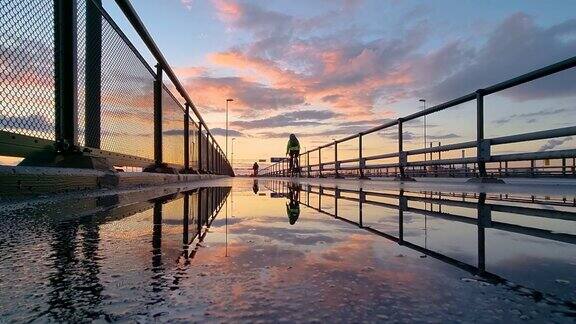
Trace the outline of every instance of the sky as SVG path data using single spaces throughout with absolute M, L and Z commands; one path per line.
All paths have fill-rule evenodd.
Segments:
M 427 107 L 436 105 L 493 84 L 576 55 L 576 1 L 499 1 L 333 0 L 133 0 L 132 4 L 221 145 L 225 149 L 225 100 L 230 97 L 230 138 L 234 138 L 234 157 L 239 166 L 248 167 L 255 160 L 284 156 L 287 138 L 290 133 L 298 134 L 303 148 L 308 149 L 423 109 L 419 99 L 425 98 Z M 576 72 L 572 70 L 486 97 L 486 135 L 490 137 L 575 125 Z M 471 140 L 475 137 L 475 105 L 473 101 L 427 117 L 425 144 L 423 119 L 415 120 L 405 126 L 406 149 Z M 111 108 L 150 102 L 151 89 L 149 75 L 133 98 L 128 98 L 135 90 L 127 84 L 112 85 L 116 92 L 108 99 Z M 103 0 L 103 5 L 152 67 L 156 64 L 113 0 Z M 365 155 L 381 154 L 396 147 L 397 130 L 389 129 L 365 137 Z M 504 152 L 573 148 L 575 141 L 570 137 L 551 141 L 537 141 L 523 145 L 497 147 L 495 151 Z M 341 158 L 357 156 L 354 142 L 339 145 Z M 133 68 L 115 64 L 118 56 L 103 57 L 104 65 L 134 73 Z M 116 137 L 125 132 L 127 121 L 118 118 L 110 123 Z M 132 123 L 132 133 L 139 134 L 151 123 L 145 124 Z M 140 119 L 150 118 L 149 106 L 140 107 Z M 106 149 L 112 149 L 121 141 L 130 142 L 133 138 L 119 138 Z M 37 113 L 30 116 L 4 116 L 8 118 L 39 118 Z M 119 73 L 113 71 L 106 77 L 118 79 Z M 322 160 L 334 153 L 326 152 Z M 229 143 L 229 158 L 233 149 Z
M 322 0 L 292 1 L 190 0 L 140 1 L 132 3 L 210 125 L 220 135 L 224 127 L 225 98 L 234 98 L 230 106 L 230 133 L 235 139 L 235 154 L 238 162 L 284 155 L 286 137 L 293 132 L 300 136 L 303 147 L 310 148 L 421 109 L 418 99 L 426 98 L 428 106 L 441 103 L 484 87 L 573 56 L 576 52 L 576 1 L 478 1 Z M 526 127 L 542 129 L 573 123 L 576 72 L 570 71 L 487 98 L 487 133 L 495 136 L 516 133 Z M 428 140 L 461 141 L 474 136 L 473 104 L 469 104 L 429 119 Z M 422 129 L 416 122 L 412 132 L 415 146 L 421 145 Z M 385 134 L 372 142 L 375 149 L 383 146 Z M 559 145 L 569 145 L 572 140 L 568 139 Z

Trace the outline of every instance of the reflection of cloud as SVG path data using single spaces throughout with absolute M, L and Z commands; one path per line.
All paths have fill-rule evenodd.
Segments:
M 567 138 L 556 139 L 552 139 L 548 140 L 545 144 L 540 147 L 538 151 L 540 152 L 550 150 L 562 145 L 562 144 L 572 141 L 572 137 L 565 137 Z
M 232 231 L 234 234 L 255 235 L 279 241 L 300 245 L 315 245 L 319 243 L 333 243 L 339 240 L 326 234 L 322 234 L 320 230 L 297 228 L 290 228 L 288 231 L 286 228 L 266 226 L 260 226 L 252 224 L 235 226 Z M 288 216 L 286 219 L 286 223 L 288 223 Z

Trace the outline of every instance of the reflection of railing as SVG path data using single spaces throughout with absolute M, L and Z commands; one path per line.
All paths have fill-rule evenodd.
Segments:
M 166 168 L 184 172 L 227 174 L 233 173 L 225 155 L 211 133 L 198 110 L 128 1 L 120 0 L 116 2 L 157 62 L 155 71 L 145 60 L 102 6 L 101 0 L 33 0 L 24 2 L 3 1 L 0 5 L 1 62 L 0 83 L 0 156 L 24 157 L 23 165 L 49 165 L 86 167 L 86 163 L 78 163 L 78 157 L 71 163 L 60 162 L 72 156 L 106 161 L 108 165 L 142 167 L 154 171 L 166 172 Z
M 196 251 L 188 247 L 195 241 L 199 242 L 203 240 L 212 221 L 218 214 L 230 192 L 231 187 L 213 187 L 193 189 L 171 187 L 159 189 L 149 188 L 106 195 L 76 197 L 49 201 L 51 208 L 33 207 L 37 203 L 43 204 L 46 198 L 41 198 L 25 207 L 21 204 L 3 204 L 0 213 L 0 217 L 4 220 L 14 217 L 28 220 L 13 222 L 22 226 L 2 227 L 2 237 L 23 249 L 30 244 L 30 231 L 34 228 L 39 228 L 49 236 L 36 236 L 47 240 L 48 248 L 46 262 L 53 262 L 53 265 L 43 264 L 52 270 L 42 274 L 45 285 L 38 286 L 34 280 L 26 281 L 30 289 L 47 296 L 48 307 L 25 312 L 26 321 L 80 322 L 100 316 L 105 310 L 101 309 L 102 296 L 101 292 L 106 284 L 102 280 L 102 250 L 107 250 L 102 236 L 107 224 L 118 221 L 133 225 L 132 221 L 125 219 L 139 213 L 153 214 L 153 222 L 146 225 L 151 232 L 152 249 L 150 259 L 153 267 L 148 267 L 145 260 L 138 277 L 152 270 L 153 275 L 149 282 L 154 287 L 153 294 L 147 294 L 146 297 L 155 298 L 166 285 L 166 264 L 174 264 L 176 260 L 163 261 L 168 245 L 177 249 L 176 254 L 188 262 Z M 166 244 L 167 238 L 162 236 L 162 225 L 175 225 L 182 226 L 182 251 L 177 244 Z M 22 249 L 7 249 L 3 246 L 2 253 L 20 253 Z M 170 282 L 170 288 L 179 285 L 175 280 Z M 16 231 L 17 235 L 6 235 L 7 231 Z M 8 275 L 6 267 L 1 275 Z M 50 314 L 46 321 L 46 308 Z M 131 276 L 129 271 L 121 275 Z M 134 246 L 137 251 L 143 246 Z M 122 232 L 127 230 L 115 228 Z
M 329 173 L 337 177 L 353 172 L 364 178 L 367 174 L 383 176 L 396 176 L 405 179 L 411 176 L 441 175 L 448 176 L 473 176 L 484 178 L 491 176 L 530 176 L 543 175 L 576 176 L 576 149 L 571 149 L 495 155 L 491 153 L 491 148 L 496 145 L 511 144 L 576 135 L 576 126 L 560 128 L 487 139 L 484 135 L 484 98 L 489 95 L 572 68 L 576 65 L 576 56 L 568 59 L 471 93 L 438 105 L 392 121 L 357 134 L 340 139 L 300 154 L 301 163 L 301 172 L 308 176 L 315 174 L 321 177 Z M 404 150 L 404 136 L 403 127 L 406 123 L 471 101 L 476 101 L 476 140 L 427 148 Z M 370 156 L 363 156 L 363 137 L 369 134 L 375 133 L 396 127 L 398 146 L 396 151 Z M 476 156 L 435 160 L 409 161 L 409 157 L 449 151 L 462 150 L 476 148 Z M 338 144 L 358 139 L 357 158 L 345 159 L 338 159 Z M 280 161 L 260 171 L 261 176 L 287 176 L 289 173 L 287 161 Z M 547 167 L 534 167 L 535 160 L 561 159 L 562 165 L 560 172 L 543 172 Z M 322 162 L 322 149 L 333 148 L 335 157 L 329 162 Z M 508 168 L 508 161 L 530 161 L 530 167 L 516 168 Z M 397 162 L 389 163 L 370 164 L 367 162 L 397 158 Z M 310 164 L 310 154 L 317 152 L 318 163 Z M 498 167 L 487 167 L 487 163 L 498 163 Z M 567 159 L 572 159 L 573 166 L 567 166 Z
M 531 292 L 526 294 L 536 299 L 546 295 L 533 289 L 513 284 L 507 280 L 493 273 L 486 271 L 485 229 L 489 228 L 576 245 L 576 235 L 558 233 L 542 229 L 528 227 L 493 221 L 491 215 L 492 211 L 499 211 L 514 214 L 552 219 L 576 221 L 576 212 L 553 211 L 528 207 L 509 206 L 485 203 L 489 200 L 499 200 L 496 196 L 489 197 L 484 193 L 460 196 L 460 200 L 450 199 L 450 195 L 441 195 L 439 199 L 437 193 L 407 192 L 401 190 L 397 193 L 386 193 L 361 190 L 352 190 L 333 187 L 308 185 L 304 184 L 298 193 L 300 203 L 316 211 L 353 225 L 451 265 L 495 283 L 503 284 L 515 291 L 521 290 Z M 404 240 L 404 211 L 478 226 L 478 242 L 477 265 L 472 265 L 408 241 Z M 398 237 L 367 225 L 363 221 L 363 209 L 364 205 L 370 205 L 392 209 L 398 211 Z M 339 215 L 338 208 L 338 200 L 344 200 L 358 203 L 358 217 L 357 221 Z M 277 194 L 284 196 L 288 194 L 290 182 L 269 180 L 264 182 L 265 187 Z M 443 205 L 466 208 L 476 212 L 476 218 L 441 212 Z M 576 312 L 576 304 L 570 301 L 559 301 L 552 297 L 546 297 L 548 303 L 565 306 L 569 309 L 570 314 Z M 333 198 L 330 211 L 323 208 L 322 197 L 328 197 Z M 430 210 L 412 206 L 411 202 L 430 204 Z M 384 198 L 397 201 L 395 203 L 383 202 L 369 199 L 370 197 L 377 198 Z M 318 198 L 317 205 L 313 206 L 310 199 L 310 194 L 315 194 Z M 532 203 L 533 199 L 529 198 L 523 202 Z M 437 206 L 438 211 L 432 211 L 433 205 Z M 572 206 L 569 202 L 565 206 Z

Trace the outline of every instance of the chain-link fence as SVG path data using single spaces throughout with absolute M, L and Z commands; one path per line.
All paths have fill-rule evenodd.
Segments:
M 154 107 L 153 85 L 155 78 L 151 69 L 108 16 L 102 16 L 99 8 L 90 0 L 79 0 L 78 5 L 78 135 L 79 144 L 92 147 L 100 143 L 100 148 L 104 150 L 153 159 Z M 92 6 L 91 11 L 87 11 L 87 6 Z M 97 56 L 100 49 L 101 57 Z
M 184 164 L 183 147 L 184 149 L 184 116 L 185 112 L 183 108 L 166 87 L 162 90 L 162 104 L 163 106 L 162 125 L 163 132 L 162 137 L 164 161 L 168 163 L 182 165 Z
M 5 147 L 17 145 L 22 138 L 13 135 L 26 135 L 36 139 L 55 140 L 54 150 L 72 149 L 78 152 L 86 148 L 102 150 L 88 150 L 93 153 L 116 157 L 116 161 L 144 167 L 159 155 L 155 155 L 155 86 L 156 74 L 129 39 L 102 7 L 101 0 L 24 0 L 20 1 L 0 0 L 0 133 L 0 154 L 27 158 L 31 150 L 46 149 L 46 141 L 40 146 L 17 151 Z M 158 61 L 158 65 L 166 77 L 162 86 L 161 114 L 162 132 L 162 151 L 163 161 L 155 161 L 156 166 L 164 162 L 174 166 L 198 168 L 199 149 L 198 134 L 200 123 L 205 132 L 204 165 L 207 171 L 218 173 L 229 173 L 223 153 L 206 129 L 206 125 L 172 71 L 156 48 L 147 47 Z M 184 111 L 182 102 L 188 102 L 192 107 L 197 123 L 190 118 L 188 147 L 185 148 Z M 56 108 L 56 98 L 69 98 L 61 89 L 69 90 L 74 87 L 78 101 L 70 100 Z M 213 163 L 214 158 L 206 155 L 212 151 L 216 152 L 219 164 Z M 70 82 L 63 75 L 73 75 L 74 65 L 76 75 Z M 61 37 L 74 32 L 77 38 Z M 70 13 L 75 13 L 76 20 L 70 20 Z M 75 46 L 75 55 L 67 51 Z M 189 156 L 185 164 L 185 149 Z M 76 103 L 75 110 L 68 108 Z M 135 29 L 144 28 L 133 24 Z M 55 61 L 58 56 L 63 62 Z M 123 11 L 128 15 L 136 13 Z
M 54 91 L 54 10 L 52 1 L 40 0 L 26 0 L 20 1 L 0 0 L 0 130 L 51 140 L 55 140 Z

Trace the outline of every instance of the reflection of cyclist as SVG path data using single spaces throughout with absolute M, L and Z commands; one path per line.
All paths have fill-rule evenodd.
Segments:
M 288 187 L 289 191 L 288 195 L 289 201 L 286 205 L 287 214 L 289 219 L 289 223 L 294 226 L 300 214 L 299 198 L 300 186 L 295 184 L 289 184 Z
M 253 183 L 253 190 L 254 194 L 258 194 L 259 188 L 258 180 L 254 180 Z
M 294 134 L 290 134 L 290 137 L 287 146 L 287 150 L 286 154 L 289 155 L 290 167 L 290 172 L 291 174 L 295 173 L 295 172 L 299 174 L 299 165 L 298 158 L 300 150 L 300 145 L 298 140 Z
M 258 175 L 259 166 L 257 162 L 256 161 L 253 165 L 253 176 L 255 177 L 259 176 Z

